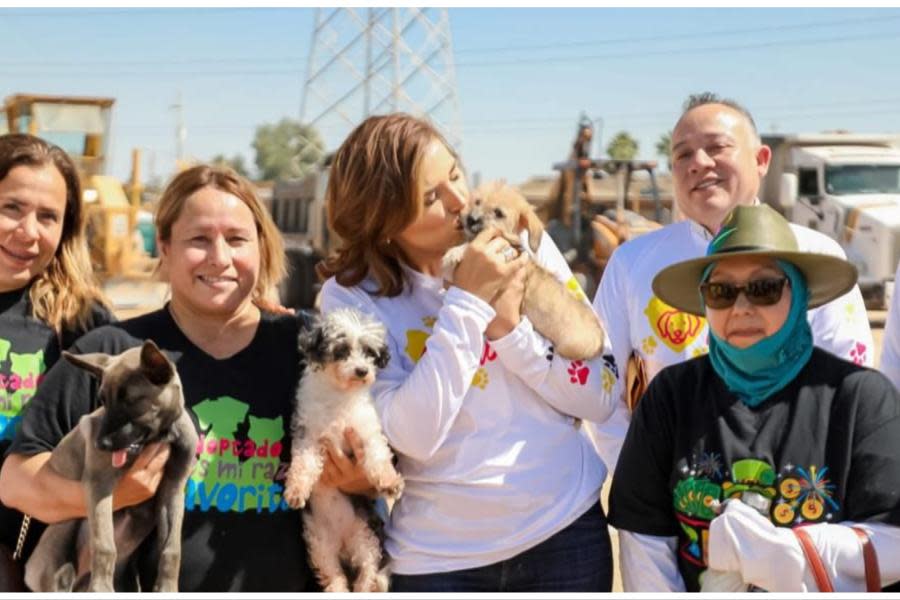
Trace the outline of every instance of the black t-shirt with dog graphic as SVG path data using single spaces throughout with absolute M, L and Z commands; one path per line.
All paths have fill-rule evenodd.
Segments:
M 48 369 L 59 360 L 62 348 L 66 348 L 87 331 L 116 320 L 104 306 L 97 304 L 92 306 L 86 327 L 64 330 L 59 335 L 47 324 L 33 316 L 29 297 L 30 285 L 20 289 L 0 294 L 0 457 L 5 457 L 19 424 L 22 410 L 34 395 L 38 386 L 43 380 Z M 15 548 L 22 521 L 22 513 L 0 505 L 0 543 L 11 549 Z M 35 522 L 29 529 L 24 556 L 28 556 L 44 527 Z
M 283 480 L 290 457 L 290 424 L 296 387 L 301 366 L 297 342 L 300 318 L 264 314 L 252 343 L 232 357 L 218 361 L 192 344 L 177 326 L 167 308 L 156 312 L 93 331 L 76 342 L 71 350 L 76 353 L 101 352 L 116 354 L 151 338 L 176 364 L 184 389 L 186 405 L 200 436 L 196 464 L 186 487 L 180 592 L 283 592 L 316 591 L 316 585 L 308 567 L 299 514 L 289 508 L 282 498 Z M 51 450 L 80 418 L 97 407 L 96 380 L 65 360 L 52 369 L 25 414 L 11 451 L 28 455 Z M 144 564 L 146 576 L 156 565 Z M 152 585 L 154 573 L 144 581 Z
M 767 515 L 776 526 L 795 527 L 803 524 L 878 521 L 900 526 L 900 394 L 882 374 L 850 363 L 817 348 L 795 380 L 754 409 L 747 406 L 731 393 L 713 369 L 708 355 L 663 369 L 652 382 L 635 411 L 615 471 L 610 498 L 610 524 L 619 529 L 655 536 L 678 537 L 677 560 L 687 591 L 697 591 L 705 563 L 707 536 L 715 502 L 737 496 Z

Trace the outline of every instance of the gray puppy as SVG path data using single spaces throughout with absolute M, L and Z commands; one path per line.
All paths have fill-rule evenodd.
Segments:
M 119 587 L 135 587 L 137 575 L 133 565 L 125 561 L 156 526 L 159 552 L 158 570 L 153 591 L 176 592 L 181 554 L 181 535 L 184 506 L 184 490 L 194 459 L 198 436 L 184 405 L 182 386 L 174 365 L 149 339 L 143 345 L 114 356 L 101 353 L 75 355 L 65 352 L 65 358 L 100 379 L 99 396 L 103 406 L 80 420 L 78 426 L 66 435 L 52 453 L 48 463 L 60 476 L 83 482 L 88 518 L 60 522 L 47 527 L 26 566 L 26 583 L 33 591 L 50 592 L 85 589 L 89 577 L 88 591 L 113 592 L 115 580 Z M 145 503 L 113 513 L 112 493 L 118 482 L 147 444 L 161 441 L 170 443 L 170 454 L 156 495 Z

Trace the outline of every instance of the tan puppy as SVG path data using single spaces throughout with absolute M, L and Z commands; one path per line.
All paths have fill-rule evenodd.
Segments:
M 527 265 L 523 312 L 533 324 L 534 328 L 552 342 L 557 354 L 572 360 L 587 360 L 599 355 L 602 349 L 605 335 L 598 319 L 591 307 L 577 297 L 551 273 L 532 260 Z M 471 241 L 477 234 L 489 227 L 497 227 L 513 247 L 522 251 L 520 233 L 526 229 L 532 255 L 537 252 L 544 230 L 543 225 L 526 199 L 511 187 L 501 182 L 490 182 L 474 190 L 472 204 L 459 217 L 467 239 Z M 444 259 L 444 273 L 450 275 L 461 259 L 465 244 L 449 250 Z

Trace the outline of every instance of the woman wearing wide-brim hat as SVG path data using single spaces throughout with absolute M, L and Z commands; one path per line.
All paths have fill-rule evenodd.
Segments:
M 652 287 L 660 299 L 678 309 L 706 317 L 710 328 L 709 354 L 665 369 L 654 379 L 636 409 L 614 475 L 610 501 L 610 523 L 620 531 L 621 567 L 626 591 L 732 590 L 825 591 L 829 585 L 842 592 L 875 589 L 900 581 L 900 417 L 900 393 L 880 373 L 845 361 L 813 345 L 806 311 L 842 295 L 856 283 L 856 270 L 849 262 L 830 256 L 799 252 L 789 224 L 768 206 L 736 207 L 710 244 L 705 257 L 675 264 L 657 274 Z

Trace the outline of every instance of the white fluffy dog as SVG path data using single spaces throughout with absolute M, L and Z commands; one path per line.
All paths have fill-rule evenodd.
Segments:
M 344 436 L 345 428 L 353 428 L 363 443 L 364 454 L 360 464 L 371 483 L 379 493 L 392 498 L 400 497 L 404 482 L 393 466 L 393 456 L 382 430 L 369 392 L 377 370 L 385 366 L 389 359 L 384 325 L 352 309 L 340 309 L 320 318 L 312 328 L 300 336 L 300 347 L 307 360 L 307 368 L 300 382 L 292 424 L 292 458 L 286 481 L 285 499 L 293 508 L 303 508 L 309 499 L 310 507 L 303 515 L 304 533 L 311 565 L 325 591 L 349 591 L 348 578 L 341 563 L 345 561 L 356 573 L 352 591 L 387 592 L 388 580 L 386 570 L 379 570 L 382 557 L 379 539 L 368 525 L 369 511 L 337 489 L 318 483 L 325 464 L 320 445 L 326 439 L 350 455 Z

